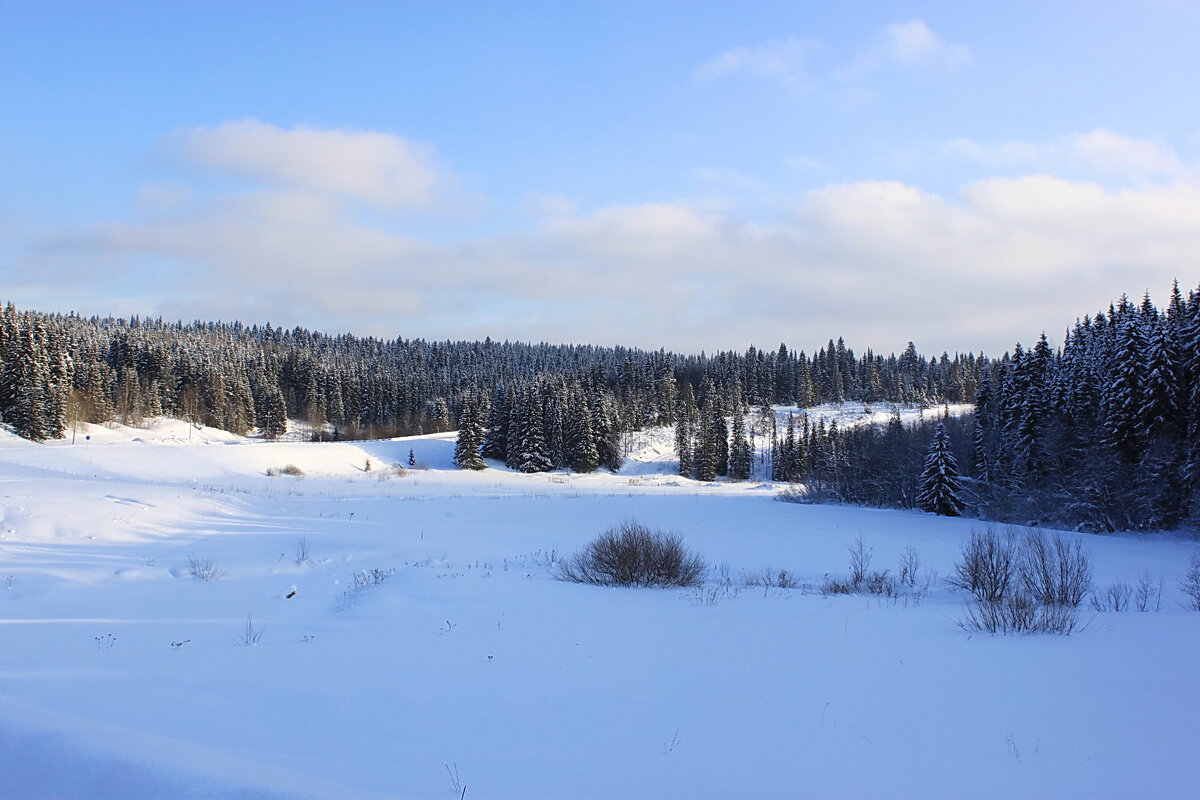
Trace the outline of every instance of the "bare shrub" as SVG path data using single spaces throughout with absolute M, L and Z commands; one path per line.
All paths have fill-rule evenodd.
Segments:
M 1200 611 L 1200 553 L 1192 556 L 1188 569 L 1179 587 L 1188 598 L 1186 605 L 1187 609 Z
M 946 580 L 952 586 L 966 590 L 983 603 L 997 603 L 1004 599 L 1010 588 L 1016 568 L 1017 552 L 1015 535 L 1010 531 L 1002 535 L 997 532 L 994 526 L 988 524 L 983 531 L 972 530 L 970 539 L 964 547 L 961 560 L 955 564 L 954 574 Z
M 1040 531 L 1029 531 L 1021 541 L 1018 562 L 1018 573 L 1025 591 L 1037 602 L 1043 605 L 1063 605 L 1077 607 L 1090 590 L 1092 583 L 1092 570 L 1089 556 L 1085 553 L 1079 539 L 1065 540 L 1059 534 L 1050 539 Z
M 791 573 L 785 569 L 776 570 L 769 566 L 753 573 L 744 573 L 742 577 L 745 586 L 760 586 L 766 588 L 794 589 L 800 585 L 799 580 Z
M 681 536 L 677 533 L 654 530 L 634 520 L 627 520 L 604 531 L 584 549 L 558 565 L 556 572 L 559 579 L 573 582 L 606 585 L 660 587 L 695 585 L 701 583 L 706 565 L 702 558 L 686 549 Z
M 868 594 L 895 597 L 900 593 L 895 579 L 889 575 L 889 570 L 885 569 L 868 573 L 862 582 L 858 584 L 862 591 Z
M 242 646 L 254 646 L 260 643 L 266 628 L 265 624 L 255 624 L 251 611 L 247 616 L 245 624 L 235 642 Z
M 720 583 L 714 586 L 707 586 L 702 584 L 694 586 L 688 591 L 688 597 L 692 604 L 698 606 L 715 606 L 725 599 L 737 599 L 740 595 L 741 589 L 725 583 Z
M 833 578 L 826 576 L 819 588 L 820 592 L 825 596 L 832 595 L 848 595 L 856 593 L 856 586 L 851 582 L 845 579 Z
M 306 566 L 312 564 L 312 559 L 308 537 L 301 537 L 297 543 L 295 557 L 295 562 L 297 566 Z
M 818 503 L 821 499 L 809 487 L 802 485 L 791 485 L 778 492 L 775 496 L 776 501 L 800 504 L 811 504 Z
M 1100 593 L 1093 593 L 1091 599 L 1091 606 L 1093 610 L 1100 612 L 1108 611 L 1121 612 L 1126 611 L 1134 592 L 1133 587 L 1126 583 L 1118 581 L 1110 584 Z
M 282 475 L 297 477 L 305 476 L 305 472 L 299 467 L 293 464 L 288 464 L 281 468 L 268 467 L 265 474 L 269 477 L 275 477 Z
M 1008 593 L 1001 601 L 989 602 L 976 600 L 967 610 L 966 614 L 959 624 L 965 631 L 1009 634 L 1053 633 L 1067 636 L 1078 628 L 1077 608 L 1066 605 L 1041 605 L 1022 591 Z
M 1160 578 L 1156 583 L 1147 571 L 1140 576 L 1134 594 L 1134 607 L 1139 612 L 1160 612 L 1163 582 Z
M 213 558 L 208 556 L 200 556 L 195 553 L 188 555 L 188 571 L 194 577 L 207 582 L 219 580 L 225 576 L 225 571 L 219 568 Z
M 367 570 L 362 570 L 354 573 L 352 586 L 353 590 L 358 591 L 381 585 L 396 572 L 394 568 L 385 570 L 377 568 Z
M 860 535 L 849 549 L 850 555 L 850 580 L 856 586 L 860 585 L 867 579 L 873 556 L 873 549 L 868 548 Z
M 921 563 L 919 553 L 913 546 L 909 545 L 901 556 L 900 563 L 899 580 L 901 584 L 911 588 L 915 588 Z

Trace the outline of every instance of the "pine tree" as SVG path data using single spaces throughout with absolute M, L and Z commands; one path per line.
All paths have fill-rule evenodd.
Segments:
M 965 505 L 961 499 L 962 487 L 955 459 L 949 448 L 949 441 L 944 422 L 939 422 L 929 449 L 920 478 L 920 489 L 916 499 L 918 507 L 924 511 L 946 516 L 959 516 Z

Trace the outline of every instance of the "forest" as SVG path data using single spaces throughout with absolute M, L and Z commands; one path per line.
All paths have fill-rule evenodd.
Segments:
M 48 314 L 7 305 L 0 316 L 0 417 L 16 435 L 35 441 L 62 438 L 79 422 L 136 422 L 165 414 L 234 432 L 278 438 L 298 419 L 319 439 L 365 439 L 459 430 L 456 464 L 478 470 L 489 457 L 520 471 L 619 469 L 627 435 L 651 426 L 674 426 L 680 474 L 703 481 L 760 477 L 799 485 L 792 499 L 932 510 L 1028 524 L 1050 524 L 1094 531 L 1175 529 L 1195 512 L 1200 460 L 1200 288 L 1185 296 L 1175 284 L 1165 309 L 1156 308 L 1148 293 L 1138 305 L 1124 297 L 1104 311 L 1078 319 L 1055 350 L 1043 333 L 1028 350 L 1019 344 L 997 359 L 972 353 L 926 357 L 911 342 L 901 354 L 856 353 L 839 337 L 809 355 L 782 344 L 775 350 L 690 354 L 585 345 L 383 339 L 231 323 Z M 846 400 L 881 406 L 912 404 L 930 408 L 922 424 L 839 428 L 810 422 L 803 408 Z M 927 475 L 936 454 L 942 502 L 931 503 Z M 973 404 L 975 413 L 951 418 L 934 410 L 941 404 Z M 781 418 L 778 407 L 796 408 Z

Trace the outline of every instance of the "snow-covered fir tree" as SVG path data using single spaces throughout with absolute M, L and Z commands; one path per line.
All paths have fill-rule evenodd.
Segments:
M 963 489 L 956 461 L 949 448 L 948 438 L 944 423 L 939 423 L 935 431 L 920 478 L 920 491 L 916 498 L 917 505 L 921 510 L 945 516 L 959 516 L 965 505 L 961 497 Z

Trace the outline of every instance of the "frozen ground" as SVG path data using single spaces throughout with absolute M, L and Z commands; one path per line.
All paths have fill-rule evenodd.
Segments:
M 973 637 L 956 627 L 965 601 L 942 583 L 974 523 L 913 513 L 777 503 L 768 482 L 705 485 L 673 476 L 669 430 L 630 438 L 631 461 L 620 476 L 517 475 L 497 468 L 473 474 L 449 469 L 453 435 L 364 443 L 262 443 L 162 419 L 143 429 L 90 427 L 91 440 L 36 445 L 0 435 L 0 798 L 459 798 L 480 798 L 751 797 L 1195 797 L 1196 664 L 1200 663 L 1200 614 L 1183 610 L 1177 584 L 1197 543 L 1178 537 L 1083 536 L 1100 584 L 1149 572 L 1165 582 L 1161 613 L 1083 613 L 1086 629 L 1069 637 Z M 557 582 L 547 567 L 553 553 L 572 553 L 607 525 L 630 517 L 679 532 L 713 564 L 705 590 L 608 589 Z M 742 586 L 742 574 L 785 568 L 810 585 L 847 570 L 847 548 L 861 535 L 877 566 L 895 570 L 902 550 L 912 544 L 934 579 L 920 603 Z M 213 565 L 214 581 L 191 576 L 191 561 Z M 396 472 L 410 450 L 428 469 Z M 305 475 L 267 477 L 291 464 Z

